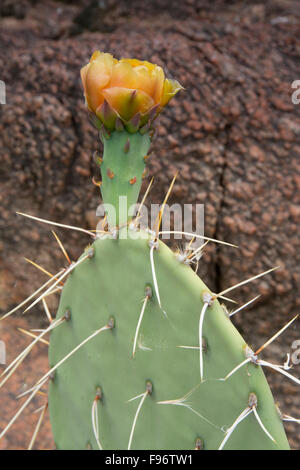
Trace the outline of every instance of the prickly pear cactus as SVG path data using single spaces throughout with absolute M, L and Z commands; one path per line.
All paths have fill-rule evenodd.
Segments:
M 134 419 L 141 397 L 129 402 L 133 398 L 146 392 L 148 386 L 152 384 L 139 413 L 132 440 L 131 449 L 194 449 L 197 445 L 209 449 L 218 449 L 224 437 L 224 432 L 248 405 L 249 395 L 255 393 L 257 400 L 257 413 L 277 443 L 272 442 L 261 429 L 254 415 L 250 416 L 241 423 L 228 441 L 227 449 L 288 449 L 286 437 L 269 388 L 261 368 L 253 364 L 243 367 L 227 381 L 214 380 L 222 377 L 245 359 L 245 343 L 216 299 L 208 308 L 203 329 L 204 343 L 203 360 L 204 380 L 200 384 L 199 371 L 199 350 L 179 347 L 199 345 L 198 331 L 199 317 L 208 289 L 190 267 L 179 262 L 167 246 L 161 242 L 154 254 L 155 268 L 163 310 L 159 306 L 153 283 L 149 255 L 149 239 L 113 239 L 104 237 L 93 244 L 93 255 L 75 269 L 64 287 L 57 317 L 70 313 L 70 319 L 52 332 L 50 346 L 50 367 L 54 366 L 87 337 L 113 319 L 113 328 L 101 332 L 57 369 L 50 385 L 49 396 L 50 416 L 57 449 L 71 449 L 98 448 L 92 426 L 91 409 L 99 388 L 102 396 L 98 401 L 99 438 L 103 449 L 127 449 Z M 137 346 L 133 356 L 135 333 L 145 297 L 147 301 L 139 332 Z
M 138 199 L 153 131 L 153 122 L 168 102 L 181 88 L 177 81 L 165 79 L 162 68 L 149 63 L 131 59 L 116 60 L 109 54 L 96 52 L 81 72 L 86 102 L 91 116 L 100 133 L 104 149 L 103 156 L 95 158 L 102 174 L 101 190 L 106 214 L 106 226 L 93 232 L 78 228 L 92 236 L 93 242 L 76 262 L 71 263 L 59 239 L 55 236 L 70 265 L 53 276 L 26 300 L 3 316 L 2 320 L 30 302 L 25 313 L 42 300 L 50 325 L 38 335 L 26 332 L 35 339 L 0 375 L 0 388 L 4 385 L 37 343 L 50 333 L 49 370 L 34 386 L 21 395 L 29 395 L 0 435 L 0 441 L 39 391 L 49 382 L 48 402 L 44 405 L 28 448 L 32 447 L 48 406 L 57 449 L 272 449 L 289 449 L 282 421 L 300 421 L 280 412 L 276 406 L 261 366 L 271 368 L 300 385 L 300 380 L 288 372 L 289 363 L 279 366 L 260 359 L 259 353 L 281 334 L 296 318 L 292 319 L 288 324 L 255 352 L 250 349 L 231 322 L 229 313 L 218 301 L 231 290 L 270 271 L 241 282 L 217 294 L 211 292 L 194 271 L 191 263 L 199 249 L 193 251 L 190 245 L 184 254 L 173 253 L 160 239 L 160 224 L 167 197 L 162 205 L 154 230 L 140 228 L 140 210 L 132 217 L 130 210 Z M 62 290 L 56 320 L 52 319 L 45 298 Z M 70 229 L 69 225 L 55 224 Z M 45 269 L 32 263 L 46 273 Z
M 102 171 L 102 194 L 104 202 L 117 208 L 117 219 L 113 220 L 108 212 L 109 231 L 101 234 L 82 256 L 82 261 L 71 273 L 63 289 L 57 317 L 69 319 L 51 333 L 49 360 L 53 370 L 49 391 L 49 410 L 57 449 L 219 449 L 288 449 L 289 445 L 270 390 L 261 367 L 254 361 L 248 361 L 225 380 L 226 375 L 247 359 L 249 350 L 216 297 L 188 265 L 181 260 L 153 233 L 140 230 L 137 223 L 128 223 L 128 215 L 119 205 L 119 196 L 127 196 L 129 206 L 137 200 L 150 140 L 151 125 L 155 116 L 180 87 L 176 82 L 165 81 L 160 68 L 136 61 L 116 61 L 106 54 L 95 53 L 82 73 L 86 101 L 101 131 L 105 154 L 99 161 Z M 146 113 L 149 99 L 142 82 L 141 89 L 109 88 L 99 92 L 107 68 L 115 81 L 128 80 L 135 73 L 152 80 L 152 109 Z

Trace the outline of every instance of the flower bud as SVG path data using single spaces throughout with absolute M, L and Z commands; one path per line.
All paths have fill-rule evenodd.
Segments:
M 135 132 L 150 121 L 154 120 L 163 108 L 182 87 L 176 80 L 166 79 L 162 68 L 149 62 L 135 59 L 125 59 L 117 60 L 111 54 L 95 51 L 92 56 L 89 63 L 81 69 L 81 75 L 86 103 L 90 111 L 97 116 L 99 127 L 102 123 L 108 130 L 113 130 L 120 125 L 120 119 L 129 132 Z

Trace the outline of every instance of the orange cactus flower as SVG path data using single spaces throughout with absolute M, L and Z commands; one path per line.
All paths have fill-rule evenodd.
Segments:
M 149 121 L 154 119 L 161 110 L 182 87 L 176 80 L 166 79 L 162 68 L 149 62 L 135 59 L 125 59 L 117 60 L 111 54 L 95 51 L 92 56 L 89 63 L 81 69 L 81 75 L 86 103 L 90 111 L 110 130 L 123 123 L 130 132 L 135 132 Z

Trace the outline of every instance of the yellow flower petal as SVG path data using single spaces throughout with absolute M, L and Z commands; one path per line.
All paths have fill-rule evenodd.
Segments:
M 160 103 L 162 98 L 165 79 L 164 72 L 162 68 L 158 66 L 156 66 L 151 73 L 151 77 L 153 81 L 154 85 L 153 86 L 153 94 L 152 96 L 156 104 Z
M 158 67 L 156 64 L 153 64 L 147 61 L 143 61 L 142 64 L 146 67 L 147 67 L 149 71 L 151 71 Z
M 99 62 L 102 62 L 110 73 L 112 72 L 112 67 L 113 69 L 114 64 L 118 62 L 110 53 L 106 53 L 100 52 L 97 56 L 95 60 Z
M 137 59 L 122 58 L 119 62 L 122 63 L 127 63 L 131 65 L 132 67 L 136 67 L 137 66 L 142 65 L 143 62 Z
M 80 71 L 82 83 L 83 85 L 84 91 L 86 94 L 86 78 L 87 72 L 90 66 L 89 62 L 86 66 L 82 67 Z
M 163 92 L 161 101 L 161 105 L 162 107 L 166 106 L 166 105 L 175 94 L 183 88 L 179 83 L 178 81 L 170 79 L 166 79 L 164 83 Z
M 102 91 L 103 96 L 114 110 L 118 113 L 120 117 L 126 121 L 130 120 L 135 114 L 139 112 L 142 114 L 148 111 L 154 105 L 154 101 L 149 95 L 144 92 L 140 90 L 134 90 L 125 88 L 117 87 L 112 88 L 107 88 Z
M 137 88 L 145 92 L 151 96 L 152 96 L 153 92 L 153 82 L 150 75 L 149 71 L 147 67 L 143 65 L 139 65 L 134 68 L 134 71 L 136 75 L 136 88 Z
M 164 73 L 161 67 L 156 66 L 150 71 L 146 65 L 141 65 L 134 68 L 134 70 L 137 76 L 137 88 L 145 92 L 151 96 L 156 104 L 160 102 L 163 90 L 164 82 Z
M 101 91 L 105 87 L 109 81 L 111 72 L 107 67 L 104 61 L 100 60 L 95 60 L 91 62 L 86 75 L 86 97 L 89 107 L 95 112 L 96 110 L 103 101 L 103 97 Z
M 119 61 L 122 62 L 127 63 L 131 65 L 131 66 L 135 68 L 136 67 L 142 66 L 146 67 L 149 71 L 153 70 L 153 69 L 158 66 L 147 61 L 143 61 L 136 59 L 123 58 Z
M 109 87 L 115 87 L 130 88 L 135 89 L 137 86 L 137 79 L 136 74 L 134 70 L 130 64 L 124 62 L 120 62 L 115 64 L 112 71 L 111 79 L 109 83 Z
M 101 57 L 101 52 L 99 50 L 95 50 L 90 59 L 90 63 L 91 62 L 94 60 L 96 60 L 100 55 Z

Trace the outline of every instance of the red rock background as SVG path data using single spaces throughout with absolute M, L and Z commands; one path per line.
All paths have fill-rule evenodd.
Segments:
M 205 203 L 205 235 L 239 244 L 239 250 L 209 245 L 199 270 L 210 288 L 217 292 L 233 284 L 274 266 L 281 266 L 276 272 L 233 292 L 232 297 L 242 304 L 259 293 L 261 297 L 254 307 L 238 315 L 235 321 L 248 343 L 257 348 L 299 311 L 299 289 L 300 149 L 300 106 L 292 103 L 292 81 L 300 79 L 299 4 L 296 0 L 237 1 L 210 0 L 97 1 L 83 0 L 76 2 L 2 0 L 0 8 L 0 79 L 6 82 L 7 104 L 0 106 L 0 181 L 1 229 L 0 250 L 0 311 L 4 313 L 39 286 L 46 277 L 24 261 L 24 257 L 31 258 L 55 274 L 65 262 L 49 227 L 15 216 L 17 210 L 65 223 L 93 229 L 96 223 L 95 210 L 100 201 L 98 190 L 90 180 L 97 172 L 91 157 L 99 145 L 96 132 L 89 123 L 83 102 L 79 71 L 95 49 L 107 50 L 117 56 L 131 56 L 156 62 L 164 67 L 168 76 L 179 79 L 185 88 L 161 116 L 149 168 L 156 179 L 148 202 L 160 203 L 177 168 L 180 172 L 170 202 Z M 0 428 L 4 427 L 18 405 L 15 398 L 24 385 L 33 383 L 38 371 L 47 369 L 46 348 L 40 344 L 20 373 L 15 375 L 1 391 Z M 6 339 L 8 363 L 30 340 L 16 331 L 19 325 L 25 328 L 45 325 L 44 314 L 37 308 L 32 314 L 0 323 L 0 339 Z M 40 396 L 1 442 L 1 448 L 27 448 L 37 415 L 31 413 L 44 400 Z M 268 374 L 275 397 L 285 412 L 300 417 L 299 387 L 275 374 Z M 282 364 L 294 340 L 300 339 L 299 321 L 263 354 L 265 358 Z M 72 258 L 77 257 L 89 241 L 88 237 L 69 231 L 57 230 Z M 49 422 L 45 422 L 35 448 L 53 448 Z M 299 425 L 286 425 L 293 449 L 300 446 Z M 295 365 L 293 373 L 300 376 L 300 365 Z M 55 312 L 56 300 L 51 300 L 50 309 Z

